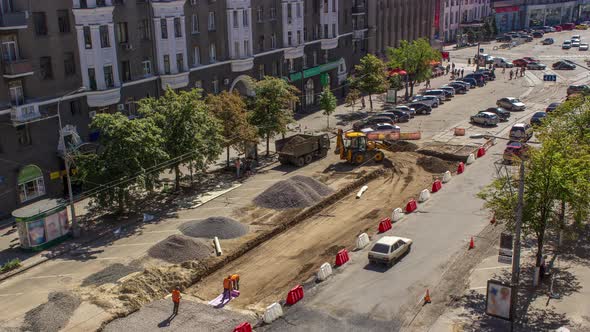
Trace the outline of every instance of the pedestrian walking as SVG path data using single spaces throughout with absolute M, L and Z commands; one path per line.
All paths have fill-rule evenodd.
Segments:
M 526 67 L 522 67 L 521 72 L 521 76 L 524 76 L 525 75 Z
M 428 90 L 431 86 L 430 81 L 430 79 L 427 79 L 426 84 L 425 88 L 426 87 Z
M 446 69 L 446 74 L 448 74 L 450 70 L 450 66 L 451 65 L 447 64 Z
M 452 66 L 452 70 L 455 70 L 455 65 L 453 61 Z
M 238 274 L 235 274 L 231 275 L 232 287 L 235 290 L 239 290 L 239 279 L 240 279 Z
M 512 80 L 513 76 L 513 73 L 514 75 L 512 68 L 509 73 L 510 80 Z
M 240 159 L 239 157 L 235 159 L 236 176 L 238 178 L 240 178 L 240 173 L 242 165 L 241 164 L 241 157 Z
M 364 95 L 361 99 L 361 105 L 362 107 L 360 108 L 364 109 L 366 107 Z
M 181 297 L 180 291 L 178 286 L 176 286 L 171 292 L 173 304 L 173 315 L 178 315 L 179 305 Z
M 223 292 L 223 296 L 221 302 L 222 302 L 222 304 L 226 297 L 230 300 L 231 300 L 231 292 L 232 286 L 231 275 L 227 275 L 229 276 L 223 280 L 223 288 L 224 288 Z
M 546 257 L 547 257 L 546 255 L 542 257 L 540 264 L 539 281 L 540 282 L 542 282 L 544 277 L 546 273 Z
M 461 72 L 461 78 L 463 78 L 464 74 L 464 70 L 462 67 Z
M 471 63 L 471 58 L 468 58 L 468 64 L 470 67 Z
M 506 68 L 507 67 L 503 67 L 502 69 L 502 73 L 505 74 Z

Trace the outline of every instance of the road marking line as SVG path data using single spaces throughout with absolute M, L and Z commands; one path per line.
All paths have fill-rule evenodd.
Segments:
M 475 290 L 486 289 L 487 287 L 488 286 L 484 286 L 480 287 L 475 287 L 468 289 L 471 290 Z
M 500 269 L 512 267 L 509 265 L 505 265 L 503 266 L 496 266 L 492 267 L 482 268 L 475 269 L 475 271 L 485 270 Z

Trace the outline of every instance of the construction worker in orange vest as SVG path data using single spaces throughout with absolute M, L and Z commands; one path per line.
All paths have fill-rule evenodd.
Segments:
M 173 308 L 173 315 L 177 315 L 178 313 L 179 305 L 181 297 L 180 291 L 178 286 L 176 286 L 175 289 L 172 290 L 172 299 L 174 307 Z
M 234 274 L 230 276 L 232 277 L 231 278 L 232 284 L 234 290 L 239 290 L 239 276 L 238 274 Z
M 223 280 L 223 286 L 224 290 L 223 293 L 222 302 L 224 301 L 226 297 L 230 300 L 231 300 L 231 294 L 232 284 L 231 275 L 227 275 L 229 276 Z

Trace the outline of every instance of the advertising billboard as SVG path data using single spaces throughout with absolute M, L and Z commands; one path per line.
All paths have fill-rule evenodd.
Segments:
M 493 280 L 488 280 L 487 288 L 486 301 L 486 314 L 499 318 L 507 320 L 511 320 L 511 299 L 512 289 L 510 285 L 499 281 Z

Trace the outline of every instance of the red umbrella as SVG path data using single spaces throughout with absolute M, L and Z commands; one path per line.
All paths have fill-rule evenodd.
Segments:
M 389 74 L 390 78 L 391 76 L 400 75 L 407 75 L 407 72 L 405 70 L 397 68 L 390 70 Z

